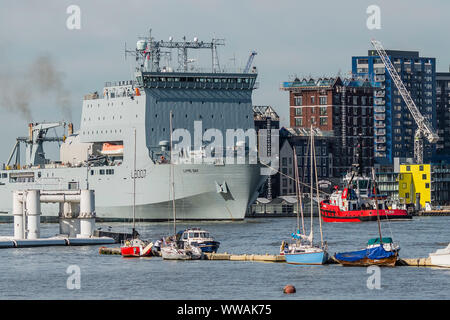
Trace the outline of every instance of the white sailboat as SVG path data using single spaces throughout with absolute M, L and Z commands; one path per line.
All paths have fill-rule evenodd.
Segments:
M 184 245 L 181 247 L 182 242 L 177 242 L 176 221 L 175 191 L 174 184 L 174 172 L 173 159 L 171 155 L 170 160 L 170 180 L 172 197 L 173 219 L 173 236 L 169 237 L 163 244 L 161 248 L 161 255 L 163 259 L 168 260 L 188 260 L 201 259 L 203 253 L 201 249 L 197 247 L 188 245 Z M 172 125 L 172 111 L 170 111 L 170 150 L 172 153 L 172 134 L 173 130 Z
M 280 249 L 280 254 L 284 255 L 287 263 L 299 265 L 320 265 L 325 263 L 328 259 L 328 254 L 326 250 L 326 245 L 324 245 L 321 220 L 320 207 L 319 208 L 319 216 L 321 240 L 321 245 L 319 246 L 314 244 L 313 239 L 313 213 L 314 201 L 311 200 L 311 223 L 309 235 L 307 237 L 305 230 L 302 203 L 302 195 L 299 183 L 297 157 L 296 151 L 294 146 L 294 156 L 295 176 L 297 200 L 297 232 L 292 234 L 294 242 L 290 244 L 283 243 Z M 314 134 L 311 126 L 311 150 L 310 154 L 311 170 L 311 190 L 310 199 L 313 199 L 314 195 L 314 180 L 316 181 L 317 195 L 317 200 L 319 200 L 318 180 L 317 176 L 315 151 L 314 138 Z M 302 232 L 300 232 L 299 219 L 299 209 L 300 209 L 302 221 Z M 315 172 L 315 177 L 313 177 L 313 172 Z

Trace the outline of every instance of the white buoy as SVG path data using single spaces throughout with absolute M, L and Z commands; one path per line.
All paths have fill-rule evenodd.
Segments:
M 27 219 L 28 228 L 27 239 L 36 239 L 40 238 L 40 217 L 41 213 L 40 198 L 40 190 L 29 190 L 26 195 L 26 199 Z
M 80 222 L 80 237 L 84 238 L 85 237 L 87 238 L 92 236 L 95 228 L 95 195 L 93 190 L 81 190 L 80 205 L 80 212 L 79 216 Z
M 20 195 L 17 191 L 13 191 L 13 205 L 14 227 L 14 239 L 23 239 L 25 238 L 24 231 L 25 230 L 24 225 L 23 204 L 21 201 L 22 195 Z

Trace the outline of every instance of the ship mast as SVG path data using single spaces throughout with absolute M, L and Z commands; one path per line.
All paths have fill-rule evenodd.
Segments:
M 134 128 L 134 156 L 133 175 L 133 224 L 132 233 L 134 239 L 135 234 L 135 230 L 136 204 L 136 128 Z
M 375 168 L 372 167 L 373 186 L 374 192 L 375 202 L 377 215 L 378 229 L 379 232 L 380 244 L 382 244 L 381 224 L 380 221 L 379 211 L 377 197 L 377 188 L 375 176 Z
M 170 150 L 171 154 L 170 159 L 170 174 L 171 180 L 172 200 L 174 228 L 174 235 L 176 238 L 176 215 L 175 198 L 174 179 L 174 169 L 173 165 L 172 138 L 172 133 L 173 129 L 172 124 L 172 109 L 170 112 Z

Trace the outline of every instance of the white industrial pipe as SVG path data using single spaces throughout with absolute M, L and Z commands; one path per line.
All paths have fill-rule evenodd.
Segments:
M 63 202 L 65 203 L 59 202 L 60 210 L 59 216 L 60 230 L 60 234 L 66 234 L 70 237 L 75 237 L 79 233 L 80 227 L 80 222 L 77 218 L 79 214 L 79 204 L 75 202 Z
M 59 203 L 60 213 L 59 212 L 60 233 L 69 235 L 69 237 L 77 237 L 88 238 L 94 235 L 95 223 L 95 194 L 93 190 L 48 191 L 30 190 L 24 191 L 15 191 L 13 194 L 14 235 L 15 239 L 38 239 L 40 236 L 40 228 L 41 202 L 52 203 Z M 28 224 L 28 228 L 24 227 Z
M 14 227 L 14 238 L 17 239 L 23 239 L 25 238 L 24 231 L 25 230 L 24 225 L 23 204 L 21 200 L 22 195 L 21 197 L 17 191 L 13 191 L 13 205 Z
M 40 216 L 41 212 L 40 199 L 40 190 L 29 190 L 26 194 L 26 202 L 27 220 L 28 228 L 27 239 L 38 239 L 40 236 Z
M 80 218 L 80 237 L 92 237 L 95 227 L 95 195 L 93 190 L 81 190 L 80 209 L 79 220 Z

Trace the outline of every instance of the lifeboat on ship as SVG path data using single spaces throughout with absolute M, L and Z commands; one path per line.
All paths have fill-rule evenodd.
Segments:
M 103 146 L 101 151 L 99 152 L 104 155 L 115 156 L 123 156 L 123 152 L 124 148 L 123 145 L 113 144 L 107 143 L 103 143 Z

